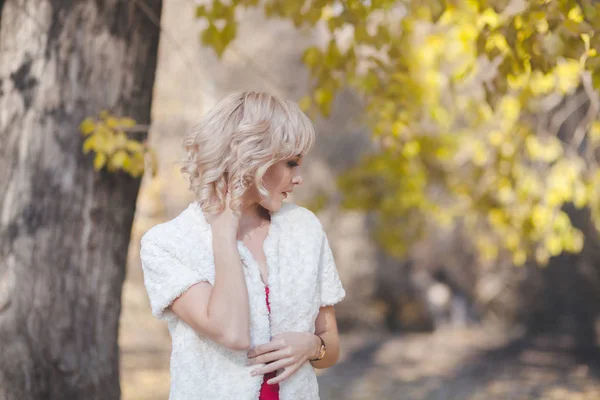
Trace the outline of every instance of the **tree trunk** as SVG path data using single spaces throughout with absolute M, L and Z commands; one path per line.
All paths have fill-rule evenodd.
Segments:
M 127 115 L 144 124 L 149 123 L 159 35 L 161 0 L 0 0 L 0 400 L 59 399 L 120 399 L 118 325 L 127 251 L 140 180 L 121 173 L 95 172 L 92 167 L 92 155 L 82 155 L 82 138 L 77 127 L 85 117 L 107 108 L 117 115 Z

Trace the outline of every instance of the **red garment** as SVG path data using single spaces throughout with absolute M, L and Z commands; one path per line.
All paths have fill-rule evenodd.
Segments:
M 270 372 L 272 373 L 265 374 L 261 388 L 259 400 L 279 400 L 279 384 L 271 385 L 267 384 L 268 380 L 276 376 L 276 372 Z M 269 296 L 269 288 L 267 285 L 265 288 L 266 295 L 266 299 L 268 310 L 270 313 Z

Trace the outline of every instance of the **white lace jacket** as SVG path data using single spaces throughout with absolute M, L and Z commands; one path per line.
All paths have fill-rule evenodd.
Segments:
M 172 339 L 170 400 L 258 400 L 263 376 L 252 377 L 249 372 L 257 366 L 246 366 L 247 352 L 230 350 L 195 332 L 168 309 L 169 305 L 193 284 L 204 280 L 214 285 L 215 279 L 211 229 L 199 205 L 194 202 L 178 216 L 149 230 L 141 239 L 141 257 L 145 283 L 153 314 L 167 322 Z M 327 238 L 317 217 L 307 209 L 286 202 L 281 209 L 273 214 L 264 247 L 269 279 L 271 314 L 267 310 L 264 285 L 261 279 L 259 268 L 246 246 L 238 240 L 238 248 L 242 260 L 249 296 L 251 345 L 268 343 L 272 336 L 284 332 L 314 332 L 316 318 L 320 307 L 334 304 L 344 299 L 345 293 L 339 278 Z M 280 400 L 319 400 L 318 385 L 313 367 L 308 361 L 292 376 L 280 383 Z

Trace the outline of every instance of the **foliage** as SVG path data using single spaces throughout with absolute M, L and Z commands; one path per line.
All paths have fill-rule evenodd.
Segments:
M 156 157 L 153 151 L 140 141 L 128 138 L 126 132 L 133 129 L 137 126 L 136 121 L 130 118 L 119 118 L 112 115 L 107 111 L 102 111 L 98 118 L 88 117 L 80 124 L 80 131 L 86 138 L 83 144 L 83 153 L 86 154 L 92 150 L 95 154 L 93 165 L 95 170 L 100 170 L 105 167 L 110 172 L 122 170 L 134 177 L 140 177 L 145 169 L 146 155 L 150 155 L 152 162 L 153 175 L 156 170 Z
M 389 251 L 400 255 L 405 245 L 417 238 L 419 230 L 432 218 L 443 226 L 461 221 L 472 234 L 483 256 L 491 259 L 508 250 L 518 266 L 533 258 L 541 265 L 562 251 L 577 252 L 583 247 L 583 234 L 573 226 L 563 208 L 566 203 L 590 207 L 596 226 L 600 227 L 600 171 L 597 162 L 600 128 L 597 89 L 600 83 L 600 4 L 590 0 L 488 0 L 423 1 L 359 0 L 324 1 L 268 0 L 260 3 L 267 16 L 289 19 L 297 26 L 323 24 L 331 35 L 327 46 L 306 48 L 302 59 L 310 71 L 315 86 L 309 97 L 300 100 L 304 108 L 316 107 L 325 115 L 329 115 L 336 94 L 342 87 L 351 87 L 364 98 L 366 119 L 371 127 L 377 150 L 339 179 L 348 206 L 376 210 L 379 216 L 379 238 Z M 235 36 L 235 9 L 257 5 L 257 1 L 233 0 L 227 4 L 213 0 L 209 6 L 199 6 L 197 16 L 208 21 L 208 27 L 203 33 L 203 42 L 221 54 Z

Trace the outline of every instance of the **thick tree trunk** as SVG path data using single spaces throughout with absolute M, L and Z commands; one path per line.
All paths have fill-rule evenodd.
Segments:
M 91 157 L 82 155 L 82 139 L 77 126 L 87 115 L 95 115 L 102 109 L 111 109 L 115 114 L 131 116 L 140 123 L 149 123 L 159 32 L 155 17 L 160 17 L 161 0 L 0 0 L 0 400 L 57 399 L 119 399 L 118 325 L 127 250 L 140 180 L 121 173 L 94 172 Z

